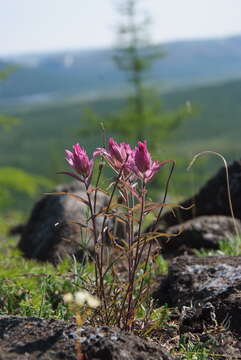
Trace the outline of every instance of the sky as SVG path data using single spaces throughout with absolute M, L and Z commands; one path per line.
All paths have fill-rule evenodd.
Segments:
M 115 28 L 119 17 L 116 10 L 117 0 L 0 0 L 0 56 L 48 51 L 88 48 L 96 48 L 112 46 L 115 40 Z M 164 42 L 177 40 L 229 36 L 241 33 L 241 0 L 142 0 L 142 7 L 148 11 L 153 21 L 151 31 L 153 42 Z

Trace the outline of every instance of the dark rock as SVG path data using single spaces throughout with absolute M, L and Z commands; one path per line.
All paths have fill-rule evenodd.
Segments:
M 206 306 L 205 304 L 210 303 L 214 308 L 214 312 L 218 323 L 241 334 L 241 330 L 240 326 L 241 320 L 241 256 L 225 256 L 219 257 L 213 256 L 200 258 L 184 256 L 176 259 L 169 267 L 168 275 L 163 280 L 160 287 L 153 295 L 160 304 L 167 304 L 171 306 L 177 306 L 181 308 L 183 306 L 194 307 L 195 314 L 197 314 L 196 308 Z
M 18 235 L 23 233 L 25 229 L 25 225 L 23 224 L 18 224 L 18 225 L 11 227 L 9 233 L 10 236 Z
M 218 215 L 231 216 L 230 209 L 228 200 L 226 176 L 225 168 L 223 167 L 205 184 L 197 194 L 179 204 L 180 205 L 186 208 L 194 204 L 194 208 L 190 210 L 185 210 L 175 209 L 176 217 L 174 216 L 172 210 L 163 215 L 161 219 L 161 223 L 165 224 L 165 228 L 172 226 L 202 215 Z M 235 218 L 241 219 L 241 200 L 240 202 L 241 194 L 241 161 L 235 161 L 228 167 L 231 196 Z
M 207 325 L 212 326 L 216 326 L 216 318 L 215 309 L 212 303 L 208 302 L 204 304 L 196 304 L 196 306 L 183 306 L 182 309 L 180 320 L 179 330 L 181 334 L 188 332 L 197 333 L 202 333 L 207 329 Z
M 93 236 L 90 231 L 82 230 L 80 226 L 74 222 L 78 222 L 85 225 L 86 221 L 89 216 L 87 206 L 82 202 L 77 199 L 67 195 L 46 195 L 35 204 L 28 222 L 24 227 L 18 246 L 26 258 L 35 258 L 44 261 L 49 261 L 56 263 L 62 259 L 65 255 L 74 255 L 78 259 L 82 258 L 84 249 L 89 250 L 93 250 Z M 70 184 L 57 186 L 53 192 L 68 192 L 86 199 L 87 198 L 81 184 L 76 182 Z M 108 197 L 102 193 L 98 192 L 96 210 L 99 211 L 108 204 Z M 103 219 L 100 215 L 97 219 L 97 228 L 100 232 Z M 88 223 L 91 227 L 91 222 Z
M 0 359 L 9 360 L 31 360 L 35 359 L 52 360 L 58 359 L 75 360 L 77 357 L 76 350 L 78 346 L 83 360 L 174 360 L 162 347 L 133 335 L 125 333 L 115 328 L 104 327 L 100 328 L 86 328 L 76 329 L 75 325 L 70 323 L 66 323 L 62 321 L 43 319 L 30 317 L 0 316 Z
M 215 359 L 222 360 L 230 359 L 231 360 L 240 360 L 241 348 L 241 344 L 240 339 L 234 336 L 233 335 L 230 331 L 222 331 L 216 335 L 215 338 L 214 345 L 212 348 L 212 354 L 215 354 Z
M 168 257 L 173 256 L 178 256 L 185 253 L 191 254 L 191 249 L 219 249 L 221 239 L 222 240 L 226 240 L 236 234 L 236 228 L 241 234 L 241 222 L 237 219 L 234 221 L 231 217 L 221 216 L 203 216 L 187 221 L 182 224 L 173 226 L 166 230 L 167 233 L 174 234 L 181 232 L 177 237 L 171 237 L 169 238 L 163 237 L 158 238 L 161 245 L 161 251 L 163 255 Z
M 117 329 L 110 329 L 107 327 L 103 327 L 98 329 L 89 329 L 82 331 L 80 339 L 83 352 L 87 355 L 87 359 L 101 359 L 110 360 L 114 359 L 127 360 L 131 359 L 142 360 L 148 359 L 152 360 L 156 359 L 161 360 L 172 360 L 173 358 L 162 348 L 150 342 L 148 342 L 132 334 L 128 334 L 121 332 Z

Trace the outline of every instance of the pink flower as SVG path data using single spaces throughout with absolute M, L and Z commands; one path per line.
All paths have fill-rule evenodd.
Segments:
M 89 180 L 92 174 L 93 170 L 93 160 L 90 160 L 85 150 L 77 143 L 77 144 L 73 145 L 73 152 L 69 151 L 70 150 L 65 150 L 66 160 L 73 169 L 80 175 L 84 178 L 84 179 Z M 71 174 L 70 172 L 69 175 Z
M 152 162 L 150 153 L 147 150 L 147 144 L 145 140 L 144 143 L 140 142 L 138 142 L 138 146 L 135 151 L 134 159 L 136 167 L 137 167 L 140 172 L 144 173 L 150 169 Z
M 121 143 L 119 144 L 112 139 L 114 138 L 110 138 L 108 146 L 108 150 L 107 150 L 103 148 L 97 148 L 93 155 L 94 157 L 98 155 L 102 155 L 116 172 L 119 172 L 123 165 L 125 165 L 130 159 L 133 155 L 133 151 L 128 143 Z M 127 168 L 128 167 L 124 167 L 124 172 L 126 172 Z
M 138 177 L 143 179 L 145 183 L 149 182 L 153 177 L 159 170 L 162 165 L 166 162 L 153 161 L 150 154 L 147 149 L 147 143 L 146 141 L 142 142 L 139 141 L 137 146 L 134 151 L 134 155 L 132 159 L 129 163 L 128 166 L 129 166 L 131 170 L 133 170 L 137 177 Z

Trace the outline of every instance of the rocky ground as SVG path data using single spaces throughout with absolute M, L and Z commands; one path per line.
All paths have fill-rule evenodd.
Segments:
M 47 359 L 51 360 L 64 359 L 73 360 L 77 359 L 88 360 L 127 360 L 131 359 L 136 360 L 143 360 L 147 359 L 154 360 L 175 360 L 161 346 L 149 341 L 149 342 L 131 334 L 127 334 L 115 328 L 102 327 L 100 328 L 81 328 L 77 329 L 73 323 L 66 323 L 62 321 L 56 321 L 30 317 L 25 318 L 10 316 L 7 317 L 3 316 L 0 319 L 0 347 L 1 351 L 0 360 L 11 359 L 19 360 L 40 359 Z
M 157 306 L 169 306 L 171 315 L 163 326 L 155 329 L 144 339 L 132 334 L 124 333 L 117 329 L 105 327 L 76 329 L 75 324 L 34 318 L 24 318 L 8 316 L 0 316 L 0 359 L 39 359 L 118 360 L 131 359 L 135 360 L 150 359 L 166 360 L 170 359 L 241 359 L 241 256 L 226 256 L 220 251 L 217 256 L 196 257 L 196 250 L 210 250 L 219 251 L 222 241 L 227 240 L 241 233 L 241 162 L 237 161 L 229 166 L 230 187 L 235 219 L 231 218 L 227 192 L 225 168 L 221 169 L 195 196 L 181 203 L 182 207 L 195 204 L 194 210 L 188 212 L 183 210 L 177 212 L 176 218 L 172 212 L 165 214 L 160 221 L 159 230 L 174 234 L 181 232 L 180 236 L 168 239 L 160 237 L 161 252 L 169 261 L 168 273 L 157 280 L 156 289 L 153 293 Z M 75 240 L 76 225 L 68 224 L 69 216 L 66 209 L 69 207 L 68 200 L 60 200 L 56 195 L 54 199 L 44 198 L 37 204 L 29 221 L 21 230 L 22 234 L 19 245 L 26 256 L 57 261 L 65 254 L 77 253 L 76 241 L 68 242 L 66 251 L 65 244 L 66 233 Z M 50 210 L 55 223 L 65 220 L 64 230 L 54 228 L 49 220 Z M 188 356 L 180 351 L 180 346 L 188 347 L 193 344 Z M 37 248 L 35 234 L 40 232 L 48 234 L 39 238 Z M 205 356 L 198 349 L 204 348 L 208 351 Z M 74 188 L 75 193 L 80 196 L 81 190 Z M 49 240 L 41 242 L 44 238 Z M 80 209 L 76 208 L 78 214 Z

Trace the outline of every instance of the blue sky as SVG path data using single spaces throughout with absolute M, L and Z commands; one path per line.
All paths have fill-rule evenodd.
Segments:
M 115 7 L 117 0 L 0 0 L 0 55 L 45 51 L 52 51 L 64 49 L 87 48 L 110 46 L 114 44 L 114 27 L 118 18 Z M 234 34 L 241 34 L 241 0 L 142 0 L 143 7 L 147 9 L 153 19 L 152 34 L 153 40 L 159 42 L 182 39 L 230 36 Z

